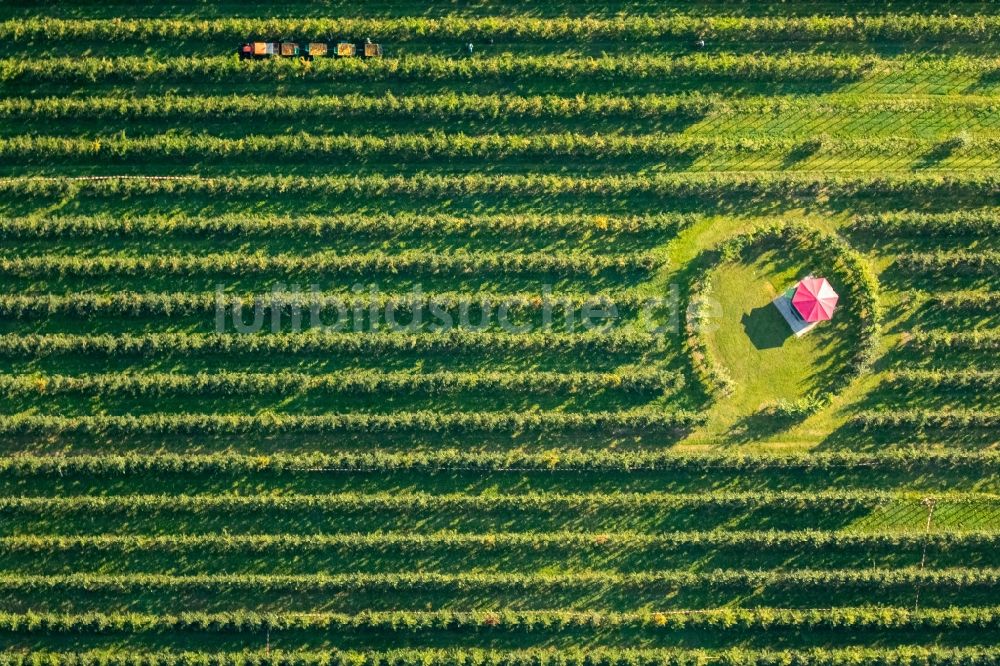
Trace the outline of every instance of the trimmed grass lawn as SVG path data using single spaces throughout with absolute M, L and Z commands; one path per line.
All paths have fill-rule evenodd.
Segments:
M 771 302 L 773 298 L 810 272 L 822 274 L 822 267 L 810 265 L 807 257 L 789 257 L 776 250 L 769 250 L 747 263 L 727 263 L 715 268 L 712 295 L 718 304 L 717 329 L 708 334 L 709 348 L 738 385 L 734 395 L 721 401 L 713 412 L 709 430 L 717 432 L 730 429 L 740 420 L 750 416 L 764 403 L 780 399 L 795 400 L 822 388 L 824 380 L 841 371 L 852 337 L 843 313 L 832 322 L 821 324 L 801 338 L 795 338 L 784 319 Z

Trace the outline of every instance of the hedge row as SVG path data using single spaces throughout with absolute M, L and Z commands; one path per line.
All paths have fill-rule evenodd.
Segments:
M 50 555 L 55 552 L 73 552 L 84 558 L 96 553 L 127 554 L 157 553 L 192 554 L 306 553 L 313 552 L 413 553 L 442 548 L 497 551 L 504 549 L 525 549 L 529 551 L 558 548 L 575 552 L 592 550 L 604 552 L 629 549 L 668 550 L 690 548 L 755 550 L 790 549 L 796 552 L 806 549 L 818 550 L 828 554 L 832 551 L 862 549 L 918 549 L 925 546 L 937 548 L 980 548 L 992 550 L 1000 543 L 1000 535 L 993 531 L 865 534 L 811 530 L 799 531 L 732 531 L 716 530 L 707 532 L 675 532 L 656 534 L 632 532 L 589 533 L 577 532 L 495 532 L 481 533 L 439 532 L 432 534 L 406 533 L 275 534 L 121 535 L 35 535 L 0 537 L 0 552 Z M 835 622 L 846 626 L 861 619 L 853 614 Z M 976 621 L 983 623 L 997 622 L 994 608 L 989 616 Z M 889 612 L 892 623 L 909 621 Z M 354 617 L 338 621 L 358 623 L 364 621 Z M 0 613 L 0 628 L 6 619 Z
M 414 250 L 396 253 L 368 252 L 345 254 L 322 252 L 305 255 L 293 254 L 236 253 L 139 255 L 115 254 L 84 256 L 77 254 L 50 254 L 16 257 L 0 257 L 0 274 L 23 277 L 33 277 L 51 275 L 82 277 L 114 274 L 131 276 L 224 274 L 229 275 L 256 275 L 276 273 L 368 274 L 373 273 L 436 274 L 440 273 L 487 274 L 546 273 L 572 276 L 593 275 L 604 271 L 647 272 L 660 267 L 664 260 L 650 252 L 635 252 L 616 254 L 599 254 L 555 251 L 531 252 L 461 251 L 447 254 Z
M 242 40 L 253 34 L 259 38 L 293 35 L 302 40 L 367 36 L 393 42 L 452 40 L 547 41 L 582 40 L 627 40 L 692 39 L 695 35 L 724 40 L 797 41 L 836 40 L 859 41 L 890 40 L 993 39 L 1000 30 L 1000 19 L 991 15 L 959 16 L 953 15 L 888 13 L 868 16 L 697 16 L 693 15 L 541 18 L 522 16 L 466 17 L 462 16 L 369 18 L 218 18 L 194 20 L 180 18 L 94 19 L 69 19 L 45 17 L 0 21 L 0 38 L 15 41 L 49 40 L 140 41 L 161 40 L 167 35 L 174 40 Z
M 893 237 L 927 237 L 990 236 L 1000 233 L 1000 211 L 993 209 L 981 209 L 940 213 L 898 212 L 857 216 L 850 224 L 849 228 L 853 231 Z
M 116 592 L 159 591 L 170 593 L 179 591 L 230 592 L 239 590 L 304 592 L 407 591 L 460 591 L 465 594 L 488 591 L 584 591 L 596 593 L 610 589 L 647 589 L 652 586 L 722 589 L 804 589 L 831 591 L 846 589 L 877 591 L 900 589 L 912 590 L 915 585 L 945 589 L 991 589 L 1000 584 L 1000 570 L 979 568 L 919 569 L 891 569 L 810 570 L 776 571 L 722 570 L 700 573 L 673 570 L 626 573 L 607 571 L 560 573 L 372 573 L 273 575 L 233 574 L 172 575 L 156 574 L 90 574 L 36 575 L 0 574 L 0 590 L 10 593 L 36 593 L 47 590 L 66 592 L 79 590 Z
M 581 317 L 585 308 L 596 310 L 614 308 L 618 315 L 660 305 L 661 301 L 630 290 L 613 292 L 544 294 L 521 292 L 485 292 L 381 293 L 274 291 L 257 294 L 240 294 L 185 292 L 134 292 L 126 291 L 106 293 L 78 292 L 66 294 L 0 294 L 0 315 L 18 319 L 56 315 L 80 317 L 115 316 L 176 316 L 217 313 L 220 307 L 228 313 L 261 307 L 269 312 L 276 308 L 286 315 L 294 309 L 309 318 L 315 308 L 321 315 L 336 310 L 346 317 L 360 311 L 362 317 L 376 310 L 380 315 L 386 311 L 416 313 L 425 321 L 445 313 L 456 316 L 504 307 L 511 314 L 536 313 L 548 309 L 551 315 Z
M 449 159 L 540 159 L 565 158 L 610 159 L 637 158 L 669 160 L 690 159 L 709 154 L 738 156 L 812 154 L 848 156 L 912 156 L 933 150 L 938 144 L 921 139 L 889 138 L 839 139 L 799 139 L 767 136 L 759 137 L 689 136 L 664 133 L 630 134 L 602 134 L 560 133 L 467 135 L 463 133 L 435 132 L 385 135 L 320 135 L 304 133 L 276 135 L 251 134 L 234 139 L 206 134 L 162 134 L 139 137 L 110 136 L 98 138 L 22 135 L 0 139 L 0 158 L 11 163 L 33 164 L 114 162 L 147 164 L 153 162 L 213 161 L 220 162 L 243 158 L 309 163 L 319 160 L 348 159 L 354 161 L 396 159 L 422 161 Z M 1000 148 L 1000 139 L 970 139 L 951 154 L 994 155 Z
M 512 472 L 601 472 L 622 473 L 650 471 L 684 473 L 736 472 L 757 473 L 826 471 L 839 474 L 863 471 L 890 470 L 902 473 L 968 470 L 990 474 L 1000 463 L 1000 451 L 890 449 L 876 453 L 844 452 L 820 452 L 805 454 L 748 454 L 744 453 L 686 454 L 647 450 L 633 451 L 601 450 L 483 451 L 437 448 L 432 451 L 384 452 L 364 453 L 346 452 L 258 455 L 247 455 L 230 452 L 213 454 L 129 454 L 56 456 L 19 454 L 0 458 L 0 473 L 8 475 L 67 475 L 108 476 L 154 473 L 215 474 L 280 473 L 302 471 L 387 472 L 398 471 L 431 472 L 435 471 Z
M 434 175 L 422 173 L 411 176 L 374 174 L 363 176 L 260 176 L 206 177 L 190 176 L 26 177 L 0 178 L 0 194 L 10 197 L 67 197 L 75 195 L 114 197 L 209 195 L 232 198 L 242 196 L 261 198 L 288 196 L 304 197 L 361 196 L 368 198 L 395 195 L 421 197 L 502 195 L 506 197 L 533 196 L 622 196 L 649 195 L 707 202 L 734 196 L 781 199 L 798 198 L 812 201 L 827 196 L 877 198 L 908 197 L 918 201 L 936 197 L 989 199 L 1000 197 L 1000 174 L 983 172 L 901 174 L 876 172 L 847 175 L 786 172 L 734 173 L 675 173 L 584 177 L 549 174 L 488 174 Z
M 617 234 L 660 236 L 665 239 L 695 220 L 696 215 L 658 214 L 638 216 L 625 216 L 585 214 L 515 214 L 454 216 L 401 213 L 375 213 L 363 215 L 274 217 L 248 213 L 215 217 L 157 216 L 125 217 L 105 215 L 0 219 L 0 238 L 16 240 L 64 238 L 164 238 L 185 237 L 202 238 L 333 239 L 343 236 L 367 236 L 379 238 L 406 236 L 418 237 L 460 235 L 517 235 L 571 237 L 589 236 L 612 237 Z
M 11 97 L 0 99 L 0 118 L 28 120 L 75 119 L 141 120 L 216 119 L 363 118 L 440 120 L 522 118 L 559 120 L 613 118 L 672 118 L 691 119 L 807 113 L 813 115 L 857 115 L 875 113 L 913 113 L 960 114 L 967 120 L 991 121 L 1000 110 L 1000 102 L 987 98 L 905 98 L 858 95 L 827 98 L 783 96 L 756 96 L 732 98 L 702 93 L 616 95 L 611 93 L 591 93 L 571 96 L 461 93 L 453 92 L 397 95 L 390 92 L 377 96 L 349 93 L 341 95 L 282 96 L 280 105 L 273 103 L 273 97 L 255 94 L 178 96 L 174 94 L 138 96 L 93 95 L 86 97 Z
M 841 510 L 878 507 L 893 503 L 918 503 L 928 498 L 925 494 L 885 491 L 856 490 L 805 492 L 786 491 L 740 492 L 720 491 L 688 493 L 643 492 L 587 493 L 526 492 L 517 494 L 435 494 L 423 492 L 360 493 L 354 492 L 314 495 L 272 494 L 152 495 L 74 496 L 54 497 L 32 496 L 0 496 L 0 512 L 23 514 L 32 513 L 50 516 L 97 512 L 111 512 L 146 515 L 152 512 L 189 512 L 222 511 L 228 514 L 239 511 L 267 512 L 312 510 L 377 512 L 388 511 L 419 513 L 430 511 L 494 512 L 499 511 L 581 511 L 587 509 L 660 511 L 703 508 L 771 508 Z M 938 502 L 979 506 L 1000 504 L 1000 496 L 994 494 L 944 491 L 933 495 Z
M 942 250 L 933 252 L 914 252 L 897 255 L 895 265 L 900 271 L 918 273 L 950 273 L 966 275 L 995 275 L 1000 272 L 1000 251 L 990 250 L 962 251 L 951 251 Z
M 995 312 L 1000 304 L 1000 292 L 994 291 L 957 291 L 955 292 L 936 292 L 928 294 L 925 297 L 929 302 L 942 309 L 955 311 L 978 312 L 984 315 Z
M 909 409 L 905 410 L 886 410 L 862 412 L 851 417 L 851 422 L 857 426 L 867 429 L 893 428 L 955 430 L 972 428 L 983 429 L 994 429 L 1000 427 L 1000 412 L 991 410 L 974 410 L 958 409 L 950 410 Z
M 718 398 L 730 396 L 735 392 L 737 385 L 727 370 L 715 357 L 709 348 L 705 331 L 716 314 L 711 306 L 712 273 L 705 269 L 700 275 L 693 278 L 688 288 L 688 315 L 685 322 L 685 343 L 692 368 L 702 387 L 708 395 Z
M 30 652 L 8 651 L 0 654 L 0 666 L 853 666 L 860 664 L 875 666 L 993 666 L 1000 661 L 1000 648 L 986 646 L 949 647 L 904 645 L 889 648 L 865 647 L 764 650 L 736 648 L 718 650 L 663 648 L 620 648 L 616 647 L 497 649 L 463 648 L 404 648 L 384 651 L 306 650 L 289 651 L 274 649 L 231 652 L 100 650 L 77 652 L 34 651 Z
M 321 333 L 315 332 L 262 335 L 163 333 L 108 335 L 44 334 L 0 334 L 0 356 L 17 357 L 33 357 L 60 354 L 81 354 L 91 356 L 127 356 L 209 354 L 325 354 L 332 353 L 362 355 L 398 352 L 448 353 L 459 352 L 510 352 L 596 354 L 637 354 L 664 349 L 663 337 L 640 331 L 618 330 L 609 332 L 563 333 L 517 333 L 452 330 L 444 333 Z
M 683 383 L 682 375 L 652 369 L 626 370 L 611 372 L 553 372 L 541 371 L 519 372 L 427 372 L 354 370 L 328 374 L 309 374 L 294 372 L 255 373 L 223 371 L 192 374 L 157 373 L 115 373 L 92 375 L 0 375 L 0 393 L 9 396 L 71 394 L 159 397 L 180 395 L 221 396 L 275 394 L 289 395 L 309 392 L 374 395 L 393 392 L 450 393 L 466 391 L 579 393 L 612 390 L 627 392 L 661 393 L 678 389 Z
M 863 606 L 797 610 L 777 608 L 725 608 L 691 611 L 606 612 L 497 610 L 471 611 L 367 611 L 359 614 L 274 612 L 187 612 L 178 614 L 112 613 L 0 613 L 0 631 L 23 633 L 111 633 L 194 632 L 217 633 L 303 630 L 312 631 L 388 630 L 398 632 L 450 631 L 509 632 L 559 631 L 577 629 L 638 629 L 662 632 L 705 629 L 716 630 L 817 630 L 974 629 L 987 630 L 1000 629 L 1000 609 L 993 607 L 968 607 L 916 610 L 898 607 Z
M 958 351 L 983 352 L 1000 350 L 1000 329 L 976 329 L 956 332 L 944 331 L 914 331 L 907 344 L 919 349 L 931 352 Z
M 426 411 L 380 413 L 351 413 L 311 415 L 273 413 L 256 415 L 236 414 L 154 413 L 114 416 L 92 415 L 71 417 L 31 414 L 0 415 L 0 435 L 48 435 L 74 433 L 121 436 L 158 434 L 215 435 L 299 433 L 494 433 L 586 431 L 605 432 L 671 432 L 690 428 L 703 422 L 704 415 L 685 411 L 668 411 L 646 408 L 608 412 L 568 412 L 546 411 L 534 412 L 490 411 L 444 412 Z
M 558 119 L 632 116 L 653 117 L 672 116 L 694 118 L 723 103 L 720 98 L 694 93 L 678 95 L 651 94 L 630 96 L 595 94 L 567 97 L 556 95 L 487 95 L 453 92 L 396 96 L 391 91 L 378 96 L 347 93 L 343 95 L 283 96 L 280 104 L 275 104 L 273 97 L 256 95 L 150 96 L 127 97 L 111 96 L 27 98 L 14 96 L 0 100 L 0 118 L 38 118 L 72 119 L 95 118 L 139 120 L 144 119 L 217 118 L 247 119 L 308 118 L 350 118 L 495 119 L 513 116 Z
M 883 379 L 883 384 L 890 387 L 905 388 L 912 390 L 923 388 L 948 389 L 974 389 L 986 391 L 1000 388 L 1000 371 L 996 370 L 899 370 L 888 373 Z
M 540 79 L 613 81 L 679 79 L 688 77 L 764 81 L 833 81 L 856 80 L 873 71 L 891 72 L 903 67 L 919 67 L 921 72 L 948 71 L 954 74 L 984 74 L 993 72 L 998 65 L 993 60 L 958 56 L 925 61 L 902 58 L 886 59 L 870 56 L 786 53 L 781 55 L 744 54 L 640 55 L 589 57 L 567 57 L 563 55 L 540 55 L 506 54 L 495 57 L 458 59 L 434 55 L 411 55 L 399 58 L 372 59 L 330 59 L 307 62 L 296 59 L 275 59 L 263 61 L 241 61 L 232 56 L 182 56 L 159 60 L 143 56 L 97 57 L 10 58 L 0 59 L 0 82 L 34 84 L 176 82 L 260 82 L 299 80 L 319 82 L 463 82 L 489 80 Z

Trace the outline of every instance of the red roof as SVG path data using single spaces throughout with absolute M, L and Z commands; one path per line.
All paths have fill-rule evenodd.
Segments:
M 792 299 L 792 304 L 806 322 L 815 322 L 831 319 L 839 297 L 825 278 L 807 277 L 798 284 Z

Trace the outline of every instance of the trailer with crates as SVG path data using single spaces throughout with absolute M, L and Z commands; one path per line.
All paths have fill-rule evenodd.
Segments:
M 273 57 L 300 57 L 309 60 L 320 57 L 354 58 L 352 57 L 370 58 L 383 57 L 382 45 L 368 40 L 355 42 L 351 41 L 334 41 L 302 42 L 283 40 L 249 40 L 240 45 L 237 51 L 241 59 L 249 60 L 254 59 L 265 59 Z
M 326 57 L 329 52 L 329 48 L 327 42 L 310 42 L 306 44 L 304 56 L 310 59 L 314 57 Z

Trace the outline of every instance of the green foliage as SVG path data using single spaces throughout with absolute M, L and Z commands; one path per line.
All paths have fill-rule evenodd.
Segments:
M 454 611 L 369 611 L 362 614 L 325 613 L 191 612 L 174 615 L 158 615 L 138 613 L 95 613 L 73 614 L 41 613 L 0 613 L 0 630 L 19 633 L 70 633 L 93 634 L 125 632 L 144 633 L 174 631 L 216 633 L 303 630 L 340 631 L 361 629 L 406 632 L 478 631 L 495 633 L 512 632 L 559 631 L 578 628 L 594 630 L 628 628 L 667 633 L 689 629 L 730 630 L 753 630 L 910 629 L 921 630 L 965 628 L 983 630 L 1000 629 L 1000 610 L 996 607 L 971 607 L 917 610 L 896 607 L 864 606 L 826 609 L 733 608 L 701 611 L 647 611 L 635 613 L 552 611 L 489 610 L 468 612 Z
M 593 17 L 581 18 L 539 18 L 524 16 L 471 17 L 448 15 L 437 18 L 418 17 L 382 18 L 215 18 L 209 21 L 171 18 L 96 20 L 90 19 L 65 19 L 49 17 L 8 20 L 0 23 L 0 38 L 27 42 L 35 39 L 137 41 L 161 40 L 166 34 L 177 40 L 204 39 L 242 40 L 251 35 L 294 35 L 303 40 L 323 38 L 327 35 L 378 35 L 381 40 L 396 42 L 435 40 L 563 41 L 572 40 L 629 40 L 688 39 L 697 33 L 713 39 L 764 41 L 812 41 L 823 40 L 858 41 L 931 39 L 990 39 L 1000 28 L 1000 21 L 994 16 L 965 16 L 926 14 L 881 13 L 876 15 L 844 16 L 701 16 L 689 15 Z
M 499 451 L 476 451 L 436 448 L 427 452 L 348 452 L 254 455 L 231 452 L 214 454 L 119 454 L 56 456 L 22 454 L 0 459 L 0 473 L 8 476 L 39 475 L 82 475 L 95 476 L 156 473 L 216 474 L 316 470 L 368 472 L 412 471 L 476 471 L 486 473 L 507 471 L 580 472 L 632 472 L 655 471 L 680 474 L 724 472 L 744 472 L 749 475 L 783 470 L 804 472 L 862 470 L 908 472 L 951 471 L 964 474 L 976 471 L 991 473 L 1000 463 L 1000 451 L 894 449 L 873 453 L 842 452 L 790 453 L 711 453 L 679 454 L 668 451 L 566 450 L 529 451 L 522 449 Z
M 953 211 L 946 213 L 898 212 L 863 215 L 856 217 L 850 224 L 851 231 L 894 237 L 914 237 L 989 236 L 1000 232 L 1000 211 L 993 209 Z
M 274 119 L 294 117 L 327 118 L 366 118 L 370 117 L 412 119 L 493 119 L 513 117 L 564 119 L 630 116 L 653 117 L 673 116 L 687 118 L 699 117 L 709 108 L 727 109 L 721 99 L 696 93 L 677 95 L 623 95 L 599 94 L 564 97 L 556 95 L 507 95 L 448 92 L 399 96 L 390 92 L 383 96 L 349 93 L 341 95 L 284 96 L 280 104 L 272 104 L 273 98 L 256 95 L 156 96 L 122 98 L 101 96 L 87 97 L 8 98 L 0 100 L 0 117 L 28 119 L 36 117 L 77 118 L 179 119 L 184 118 L 249 118 Z
M 1000 291 L 977 291 L 937 292 L 926 295 L 928 302 L 933 304 L 937 308 L 948 311 L 961 312 L 978 312 L 982 313 L 996 310 L 1000 305 Z
M 527 492 L 516 494 L 436 494 L 423 492 L 365 493 L 350 492 L 316 495 L 273 494 L 163 495 L 133 495 L 49 497 L 0 497 L 0 511 L 22 515 L 33 513 L 49 516 L 84 514 L 98 511 L 134 515 L 151 512 L 212 511 L 239 512 L 322 510 L 329 511 L 399 511 L 418 516 L 437 511 L 560 511 L 643 509 L 667 510 L 707 508 L 725 508 L 744 509 L 755 507 L 828 510 L 871 509 L 893 502 L 916 502 L 926 498 L 925 494 L 870 490 L 796 492 L 790 491 L 735 492 L 723 491 L 692 493 L 639 492 L 591 493 Z M 938 492 L 933 496 L 939 500 L 959 505 L 1000 504 L 1000 496 L 994 494 Z
M 27 295 L 23 294 L 0 295 L 0 314 L 17 320 L 57 315 L 76 317 L 121 316 L 175 316 L 215 313 L 219 307 L 230 313 L 234 307 L 242 310 L 258 307 L 268 310 L 277 309 L 286 317 L 294 309 L 309 317 L 313 308 L 318 308 L 321 315 L 342 308 L 351 313 L 356 309 L 366 313 L 372 310 L 416 313 L 429 320 L 432 308 L 455 317 L 486 304 L 493 308 L 503 304 L 510 314 L 538 313 L 547 307 L 554 313 L 570 313 L 575 317 L 582 317 L 584 308 L 599 309 L 615 307 L 619 314 L 632 313 L 650 303 L 650 299 L 634 291 L 598 292 L 583 294 L 549 294 L 522 292 L 503 293 L 482 291 L 418 293 L 382 293 L 274 291 L 259 294 L 243 294 L 183 292 L 166 293 L 121 291 L 108 293 L 77 292 L 68 294 Z
M 40 575 L 0 574 L 0 590 L 8 592 L 40 590 L 76 590 L 126 592 L 138 590 L 156 590 L 168 593 L 183 591 L 214 592 L 246 590 L 300 592 L 319 591 L 323 592 L 379 590 L 389 592 L 461 589 L 466 592 L 485 589 L 527 592 L 545 590 L 601 591 L 612 587 L 622 589 L 642 589 L 652 585 L 695 586 L 718 590 L 728 589 L 747 590 L 763 588 L 825 590 L 856 589 L 871 591 L 910 590 L 917 584 L 940 589 L 990 589 L 1000 583 L 1000 570 L 981 568 L 923 569 L 900 569 L 755 571 L 747 570 L 718 570 L 700 573 L 673 570 L 630 573 L 599 571 L 563 573 L 375 573 L 275 575 L 213 574 L 195 575 L 133 574 L 90 574 Z
M 924 388 L 947 389 L 968 389 L 991 390 L 1000 388 L 1000 371 L 994 370 L 898 370 L 887 374 L 882 381 L 884 385 L 894 388 L 907 388 L 913 390 Z
M 910 273 L 944 273 L 974 275 L 996 275 L 1000 270 L 1000 251 L 990 250 L 964 251 L 939 250 L 934 252 L 913 252 L 900 254 L 896 257 L 895 264 L 899 270 Z
M 594 254 L 578 252 L 499 252 L 485 251 L 438 253 L 415 250 L 395 253 L 376 252 L 343 254 L 328 252 L 301 254 L 228 253 L 143 255 L 107 254 L 95 257 L 55 254 L 0 258 L 0 274 L 24 277 L 51 275 L 79 277 L 105 275 L 192 275 L 207 274 L 244 275 L 283 275 L 291 273 L 330 274 L 400 273 L 425 275 L 439 273 L 457 274 L 478 273 L 543 273 L 561 275 L 593 275 L 603 271 L 648 272 L 662 265 L 662 261 L 653 253 Z
M 71 178 L 22 177 L 0 178 L 0 194 L 12 197 L 87 195 L 109 197 L 156 195 L 268 196 L 278 194 L 289 196 L 328 196 L 349 195 L 376 197 L 393 194 L 429 198 L 470 195 L 539 196 L 629 196 L 650 195 L 683 198 L 692 201 L 710 201 L 741 196 L 784 200 L 790 197 L 809 199 L 835 189 L 841 197 L 874 198 L 907 196 L 916 199 L 936 198 L 1000 197 L 1000 174 L 973 171 L 925 174 L 877 173 L 834 175 L 799 172 L 739 172 L 701 173 L 697 172 L 627 175 L 579 176 L 548 174 L 494 174 L 474 173 L 458 175 L 419 173 L 412 176 L 375 174 L 360 176 L 231 176 L 210 177 L 188 176 L 106 176 Z
M 159 434 L 218 435 L 295 433 L 494 433 L 583 431 L 675 432 L 695 426 L 703 419 L 698 414 L 682 411 L 671 412 L 648 408 L 609 412 L 594 411 L 578 413 L 549 411 L 529 412 L 472 412 L 396 411 L 383 414 L 351 413 L 312 415 L 270 413 L 257 414 L 145 413 L 140 415 L 67 417 L 31 414 L 0 415 L 0 434 L 9 435 L 80 433 L 129 436 Z
M 865 411 L 852 416 L 851 421 L 855 426 L 872 430 L 887 428 L 900 428 L 937 431 L 948 430 L 958 430 L 971 428 L 994 429 L 1000 426 L 1000 412 L 992 410 L 953 409 L 947 410 L 917 409 Z
M 916 349 L 932 352 L 963 351 L 970 351 L 975 352 L 1000 350 L 1000 330 L 987 328 L 955 332 L 938 330 L 930 331 L 916 330 L 906 343 Z
M 363 215 L 275 217 L 249 214 L 212 217 L 158 216 L 122 217 L 109 215 L 11 218 L 0 219 L 0 238 L 15 240 L 68 238 L 255 238 L 327 239 L 364 237 L 389 238 L 400 236 L 433 237 L 467 234 L 520 234 L 536 236 L 580 237 L 584 236 L 611 237 L 615 235 L 669 235 L 690 224 L 696 216 L 670 213 L 639 216 L 577 214 L 427 215 L 404 213 L 375 213 Z
M 115 136 L 96 138 L 22 135 L 0 139 L 0 158 L 12 163 L 35 164 L 100 162 L 106 160 L 128 163 L 203 161 L 230 162 L 235 159 L 280 160 L 285 164 L 337 159 L 357 161 L 401 159 L 425 162 L 447 159 L 547 159 L 558 158 L 676 160 L 691 159 L 708 154 L 721 154 L 747 157 L 760 154 L 810 156 L 821 152 L 830 155 L 906 156 L 928 151 L 926 140 L 891 138 L 855 139 L 816 138 L 804 140 L 769 137 L 695 137 L 664 133 L 624 134 L 584 134 L 572 132 L 553 134 L 472 134 L 433 132 L 420 134 L 365 135 L 319 135 L 313 134 L 251 135 L 229 138 L 203 134 L 188 135 L 166 134 L 138 137 Z M 966 141 L 951 152 L 995 154 L 1000 147 L 1000 140 L 986 138 Z
M 311 650 L 245 650 L 237 652 L 149 651 L 96 650 L 80 652 L 60 652 L 42 651 L 30 653 L 6 652 L 0 655 L 0 666 L 188 666 L 654 666 L 836 666 L 855 664 L 871 664 L 877 666 L 989 666 L 1000 660 L 1000 648 L 986 646 L 946 647 L 903 646 L 899 647 L 865 647 L 764 650 L 735 648 L 726 650 L 600 647 L 555 649 L 550 647 L 509 650 L 473 648 L 403 648 L 384 651 Z
M 717 398 L 731 395 L 736 389 L 736 384 L 726 369 L 721 365 L 708 348 L 705 331 L 713 315 L 710 305 L 711 291 L 711 273 L 706 270 L 701 277 L 694 279 L 689 287 L 689 295 L 688 316 L 685 322 L 685 341 L 693 369 L 706 393 Z
M 140 95 L 124 97 L 96 94 L 84 97 L 10 97 L 0 100 L 0 117 L 12 119 L 71 119 L 148 120 L 245 119 L 274 120 L 296 118 L 335 119 L 364 119 L 368 118 L 420 120 L 498 120 L 522 118 L 558 120 L 589 119 L 674 119 L 687 120 L 771 116 L 797 113 L 815 115 L 890 113 L 894 114 L 964 112 L 976 118 L 990 118 L 1000 110 L 1000 103 L 989 97 L 883 97 L 860 94 L 833 97 L 755 96 L 730 97 L 696 91 L 673 94 L 649 93 L 643 94 L 585 93 L 574 95 L 481 94 L 452 91 L 398 95 L 391 91 L 379 96 L 346 92 L 339 95 L 283 95 L 280 104 L 273 103 L 273 97 L 254 93 L 233 95 L 221 93 L 209 95 Z M 929 215 L 909 212 L 865 215 L 860 218 Z M 957 212 L 942 215 L 963 215 Z
M 154 473 L 216 474 L 316 470 L 337 470 L 358 472 L 431 471 L 476 471 L 485 473 L 506 471 L 583 472 L 633 472 L 654 471 L 682 474 L 719 472 L 761 474 L 771 471 L 827 472 L 869 470 L 908 472 L 953 471 L 966 474 L 978 471 L 990 474 L 1000 463 L 1000 451 L 893 449 L 876 453 L 838 452 L 797 453 L 702 453 L 686 454 L 650 450 L 620 451 L 607 449 L 530 451 L 519 449 L 500 451 L 476 451 L 436 448 L 428 451 L 356 453 L 345 451 L 327 453 L 252 455 L 235 453 L 199 454 L 121 454 L 54 456 L 25 454 L 0 458 L 0 473 L 8 476 L 81 474 L 93 476 Z
M 763 404 L 758 410 L 756 414 L 774 419 L 796 421 L 803 419 L 815 413 L 827 405 L 827 401 L 821 397 L 811 396 L 794 400 L 777 400 Z
M 593 354 L 601 353 L 632 354 L 661 349 L 664 342 L 660 336 L 634 330 L 616 330 L 611 332 L 561 333 L 538 332 L 521 334 L 488 331 L 477 332 L 454 329 L 443 333 L 321 333 L 316 331 L 267 335 L 165 333 L 107 335 L 45 334 L 0 334 L 0 356 L 17 357 L 35 357 L 60 354 L 82 354 L 92 356 L 142 356 L 184 354 L 365 354 L 415 351 L 428 353 L 509 351 Z
M 410 391 L 438 394 L 466 391 L 543 392 L 586 392 L 600 390 L 661 393 L 678 389 L 682 383 L 681 375 L 649 369 L 608 372 L 451 372 L 384 372 L 361 370 L 329 374 L 312 374 L 292 372 L 254 373 L 225 371 L 193 374 L 137 373 L 70 376 L 66 375 L 0 375 L 0 394 L 13 395 L 36 394 L 42 395 L 71 394 L 104 395 L 126 394 L 131 396 L 198 395 L 209 396 L 279 394 L 314 392 L 341 394 L 381 394 Z
M 855 80 L 874 70 L 888 70 L 899 66 L 898 62 L 868 56 L 786 53 L 781 55 L 748 54 L 711 56 L 702 54 L 680 56 L 642 55 L 567 58 L 561 55 L 502 55 L 497 57 L 462 59 L 433 55 L 412 55 L 396 58 L 365 60 L 353 58 L 320 60 L 305 62 L 295 59 L 275 59 L 263 61 L 244 61 L 222 56 L 183 56 L 162 60 L 152 60 L 144 57 L 86 58 L 60 57 L 37 59 L 0 59 L 0 83 L 26 83 L 238 82 L 307 80 L 321 82 L 368 81 L 419 81 L 428 82 L 502 80 L 529 78 L 608 81 L 651 80 L 697 76 L 722 79 L 777 81 L 809 80 L 820 81 Z M 976 59 L 953 59 L 953 71 L 966 70 L 970 73 L 989 71 Z

